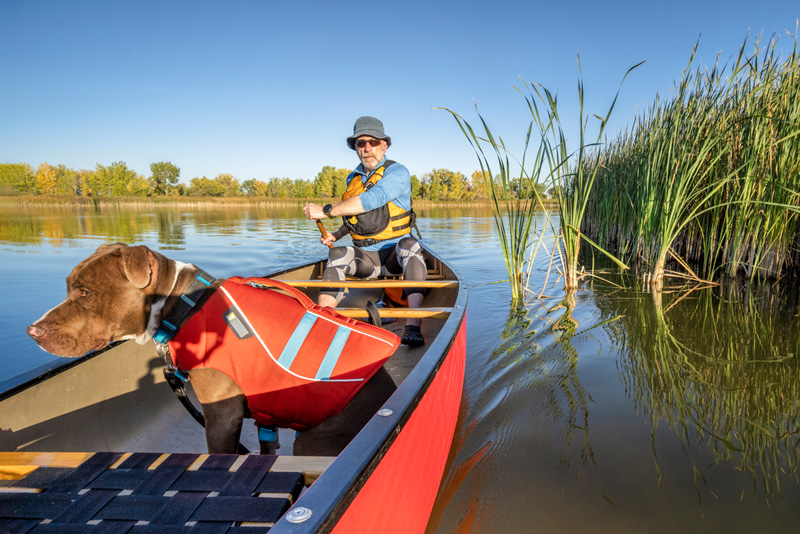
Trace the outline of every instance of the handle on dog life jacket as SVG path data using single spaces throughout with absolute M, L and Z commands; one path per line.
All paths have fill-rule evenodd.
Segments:
M 254 277 L 247 278 L 237 277 L 228 278 L 228 282 L 234 282 L 247 284 L 262 289 L 275 288 L 283 291 L 293 297 L 304 307 L 308 310 L 315 310 L 319 313 L 337 316 L 351 325 L 363 324 L 359 321 L 348 317 L 341 316 L 332 308 L 320 306 L 312 301 L 307 295 L 295 287 L 275 279 Z
M 319 308 L 305 293 L 294 287 L 277 280 L 267 278 L 253 277 L 249 278 L 233 277 L 227 280 L 229 281 L 247 284 L 263 289 L 273 287 L 281 290 L 298 300 L 306 309 Z
M 324 239 L 329 237 L 329 234 L 324 226 L 320 220 L 317 220 L 316 222 L 319 229 Z M 333 244 L 331 242 L 327 245 L 329 248 L 333 248 Z

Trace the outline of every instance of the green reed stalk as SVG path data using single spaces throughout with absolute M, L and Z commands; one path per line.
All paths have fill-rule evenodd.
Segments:
M 559 115 L 557 97 L 545 88 L 537 84 L 527 84 L 529 93 L 525 96 L 529 109 L 547 148 L 546 154 L 557 196 L 561 225 L 560 236 L 565 258 L 565 288 L 569 290 L 577 288 L 579 271 L 578 260 L 581 240 L 585 240 L 609 257 L 623 268 L 627 267 L 581 233 L 581 228 L 592 189 L 602 163 L 600 156 L 594 148 L 600 146 L 606 126 L 618 98 L 622 84 L 629 73 L 643 63 L 633 66 L 625 73 L 613 101 L 604 117 L 593 115 L 601 121 L 594 143 L 587 143 L 588 117 L 584 109 L 584 88 L 578 55 L 578 100 L 579 108 L 578 145 L 575 152 L 569 153 L 567 136 Z M 542 102 L 546 110 L 545 121 L 536 102 Z
M 533 121 L 528 127 L 518 179 L 520 183 L 527 182 L 535 196 L 527 198 L 515 198 L 512 192 L 513 178 L 509 153 L 501 137 L 495 137 L 482 115 L 478 113 L 482 130 L 482 136 L 478 135 L 469 123 L 461 116 L 446 108 L 438 108 L 447 110 L 454 118 L 475 152 L 483 175 L 491 195 L 493 215 L 509 277 L 513 302 L 524 300 L 524 264 L 531 234 L 531 226 L 537 203 L 541 203 L 541 198 L 534 184 L 539 181 L 543 166 L 545 145 L 540 143 L 530 170 L 526 171 L 526 158 L 530 144 Z M 484 150 L 484 145 L 497 163 L 499 182 L 495 179 L 490 158 Z
M 502 139 L 494 136 L 484 118 L 478 113 L 482 130 L 480 136 L 463 117 L 444 107 L 454 118 L 475 152 L 492 198 L 496 226 L 500 235 L 501 245 L 510 277 L 514 299 L 520 299 L 524 297 L 523 276 L 524 255 L 528 247 L 532 217 L 537 202 L 542 200 L 533 184 L 543 179 L 556 186 L 561 228 L 558 236 L 563 247 L 565 288 L 569 290 L 577 288 L 579 271 L 578 260 L 581 239 L 587 241 L 622 267 L 626 266 L 581 233 L 581 226 L 591 190 L 600 168 L 600 156 L 592 149 L 599 145 L 609 118 L 618 98 L 622 83 L 629 73 L 642 63 L 633 66 L 626 72 L 610 107 L 604 117 L 594 115 L 601 121 L 596 141 L 590 144 L 586 140 L 589 119 L 584 110 L 584 87 L 580 72 L 580 58 L 578 57 L 579 142 L 575 153 L 569 153 L 567 137 L 559 115 L 557 97 L 541 85 L 525 82 L 528 93 L 522 93 L 526 101 L 531 117 L 525 141 L 519 180 L 530 183 L 535 199 L 514 199 L 511 190 L 511 164 L 508 151 Z M 525 163 L 534 124 L 537 128 L 540 140 L 530 172 Z M 499 169 L 499 184 L 494 180 L 490 158 L 484 150 L 484 145 L 490 148 Z M 506 229 L 503 213 L 508 213 L 510 228 Z M 543 176 L 544 161 L 548 162 L 549 172 Z

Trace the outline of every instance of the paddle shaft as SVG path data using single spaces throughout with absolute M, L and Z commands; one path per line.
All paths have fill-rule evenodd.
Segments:
M 329 234 L 324 226 L 319 219 L 316 222 L 319 229 L 323 237 L 324 238 L 328 238 Z M 328 246 L 329 248 L 333 248 L 333 247 L 332 243 L 329 243 Z

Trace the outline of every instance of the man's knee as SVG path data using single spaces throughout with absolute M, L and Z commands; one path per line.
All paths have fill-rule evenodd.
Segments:
M 335 247 L 330 249 L 329 250 L 329 264 L 339 264 L 343 258 L 347 255 L 347 247 Z
M 398 260 L 402 267 L 405 278 L 411 280 L 425 280 L 427 277 L 427 269 L 421 247 L 418 241 L 412 237 L 407 236 L 399 241 L 397 247 L 397 252 Z
M 409 251 L 415 254 L 421 254 L 421 247 L 417 239 L 409 235 L 408 235 L 400 239 L 398 245 L 400 249 Z

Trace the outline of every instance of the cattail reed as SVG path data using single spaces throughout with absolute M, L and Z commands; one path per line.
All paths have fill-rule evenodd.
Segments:
M 526 163 L 533 125 L 533 121 L 529 124 L 521 162 L 515 161 L 516 166 L 512 166 L 510 155 L 502 138 L 494 135 L 483 117 L 478 113 L 482 130 L 479 135 L 464 118 L 448 109 L 442 107 L 451 114 L 474 149 L 490 196 L 493 215 L 509 277 L 514 302 L 524 301 L 525 287 L 523 281 L 526 270 L 524 266 L 526 255 L 531 239 L 531 227 L 537 204 L 541 204 L 541 199 L 536 189 L 532 184 L 538 180 L 543 168 L 545 149 L 544 141 L 539 144 L 532 166 L 528 169 Z M 535 198 L 516 198 L 512 191 L 515 168 L 519 168 L 518 181 L 530 184 Z M 499 173 L 495 178 L 492 168 L 498 169 Z M 484 150 L 484 145 L 487 149 L 491 158 Z M 498 165 L 493 167 L 493 160 Z
M 532 199 L 515 199 L 512 190 L 512 160 L 502 138 L 493 134 L 483 117 L 478 113 L 482 130 L 479 135 L 466 120 L 456 113 L 445 108 L 454 117 L 476 154 L 493 203 L 494 217 L 509 274 L 514 300 L 522 299 L 525 291 L 523 281 L 525 257 L 530 241 L 532 216 L 537 204 L 543 204 L 534 183 L 549 183 L 556 186 L 560 225 L 556 238 L 562 260 L 561 264 L 565 287 L 569 291 L 577 289 L 579 274 L 578 258 L 581 240 L 588 240 L 581 232 L 582 221 L 594 182 L 601 167 L 590 162 L 595 156 L 592 149 L 600 140 L 620 92 L 618 91 L 604 118 L 594 115 L 601 121 L 595 142 L 587 140 L 588 115 L 584 111 L 584 88 L 582 78 L 578 78 L 578 100 L 580 115 L 578 131 L 579 143 L 575 154 L 569 153 L 566 134 L 560 118 L 557 97 L 538 83 L 525 83 L 526 93 L 518 89 L 525 98 L 531 117 L 526 136 L 521 160 L 513 159 L 515 166 L 519 168 L 519 182 L 528 184 L 536 197 Z M 528 168 L 526 160 L 533 132 L 538 138 L 538 146 L 532 165 Z M 496 161 L 499 172 L 497 179 L 493 179 L 492 160 Z M 624 264 L 603 250 L 599 248 L 622 268 L 627 268 Z M 626 72 L 624 79 L 639 63 Z M 493 157 L 487 157 L 484 146 Z M 509 224 L 506 228 L 506 214 Z
M 635 264 L 660 289 L 667 261 L 674 257 L 696 267 L 699 276 L 711 278 L 720 274 L 742 273 L 749 278 L 775 278 L 798 266 L 800 237 L 800 68 L 796 38 L 791 54 L 782 59 L 777 51 L 778 38 L 773 38 L 763 47 L 757 39 L 752 53 L 747 52 L 747 38 L 729 67 L 718 62 L 709 69 L 692 68 L 694 53 L 672 96 L 655 102 L 614 140 L 602 147 L 595 158 L 587 160 L 598 173 L 581 229 L 604 246 L 615 249 L 623 260 Z

